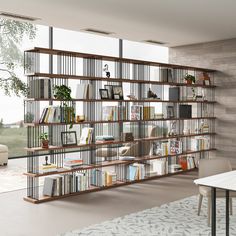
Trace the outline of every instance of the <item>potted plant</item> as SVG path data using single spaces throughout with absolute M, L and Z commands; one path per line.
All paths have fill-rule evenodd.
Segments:
M 184 78 L 188 85 L 189 84 L 194 84 L 195 82 L 195 76 L 187 74 L 186 74 Z
M 48 148 L 49 146 L 48 133 L 44 132 L 45 133 L 41 133 L 40 137 L 39 137 L 42 143 L 40 144 L 42 144 L 42 148 Z
M 71 94 L 71 89 L 65 85 L 59 85 L 61 86 L 56 85 L 55 87 L 54 85 L 54 96 L 56 99 L 63 100 L 63 109 L 62 107 L 64 114 L 64 119 L 65 123 L 71 124 L 70 125 L 70 130 L 73 126 L 74 121 L 75 123 L 75 111 L 74 107 L 69 103 L 72 101 Z

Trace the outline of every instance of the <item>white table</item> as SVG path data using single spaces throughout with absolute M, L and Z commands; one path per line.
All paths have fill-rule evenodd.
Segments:
M 212 206 L 212 212 L 211 216 L 212 222 L 211 230 L 212 232 L 212 236 L 216 236 L 216 189 L 221 189 L 226 191 L 226 235 L 229 236 L 229 191 L 236 191 L 236 171 L 231 171 L 229 172 L 228 172 L 211 176 L 194 180 L 194 183 L 201 186 L 211 187 L 212 192 L 211 196 Z

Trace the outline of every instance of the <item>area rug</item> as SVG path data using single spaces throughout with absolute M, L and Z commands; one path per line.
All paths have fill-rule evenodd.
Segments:
M 58 235 L 61 236 L 84 236 L 86 235 L 93 236 L 145 236 L 207 236 L 211 235 L 211 229 L 207 225 L 207 202 L 204 198 L 202 207 L 201 216 L 197 216 L 198 196 L 192 196 L 184 199 L 160 206 L 134 213 L 98 224 L 93 225 L 79 230 L 74 230 L 64 233 Z M 225 235 L 225 199 L 217 199 L 217 235 Z M 230 217 L 230 236 L 236 235 L 236 205 L 234 208 L 234 215 Z M 234 201 L 234 206 L 236 202 Z

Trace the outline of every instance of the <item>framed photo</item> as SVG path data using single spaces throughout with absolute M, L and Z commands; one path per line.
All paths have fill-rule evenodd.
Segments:
M 108 90 L 106 89 L 99 89 L 99 91 L 101 99 L 109 99 L 109 97 Z
M 61 132 L 61 138 L 62 146 L 70 146 L 77 145 L 77 138 L 76 131 L 70 131 L 66 132 Z
M 114 95 L 117 94 L 115 95 L 119 94 L 120 98 L 119 99 L 123 100 L 123 90 L 122 86 L 118 85 L 113 85 L 113 93 Z
M 167 118 L 174 118 L 174 107 L 172 106 L 168 106 L 166 107 L 167 111 Z
M 114 94 L 114 99 L 116 100 L 120 100 L 120 95 L 118 94 Z
M 105 85 L 104 88 L 108 90 L 108 93 L 109 99 L 114 99 L 113 90 L 113 85 Z
M 209 85 L 207 86 L 211 85 L 211 83 L 210 79 L 204 79 L 204 85 Z

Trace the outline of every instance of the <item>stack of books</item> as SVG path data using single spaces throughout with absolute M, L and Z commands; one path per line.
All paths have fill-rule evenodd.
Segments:
M 100 136 L 96 136 L 96 141 L 97 143 L 102 142 L 100 143 L 105 142 L 114 141 L 114 136 L 107 135 L 104 135 Z
M 46 173 L 53 172 L 57 171 L 57 166 L 54 164 L 49 164 L 45 165 L 42 165 L 40 168 L 40 172 L 42 173 Z
M 72 169 L 80 167 L 83 163 L 83 160 L 81 159 L 65 159 L 64 162 L 64 168 L 68 169 Z

